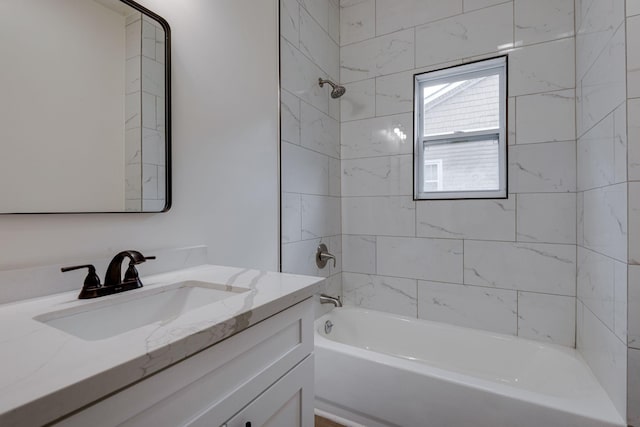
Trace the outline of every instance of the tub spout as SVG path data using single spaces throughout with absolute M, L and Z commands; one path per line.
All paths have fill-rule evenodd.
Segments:
M 339 296 L 337 297 L 333 297 L 325 294 L 321 294 L 320 296 L 320 300 L 321 304 L 332 304 L 336 307 L 342 307 L 343 305 L 341 300 Z

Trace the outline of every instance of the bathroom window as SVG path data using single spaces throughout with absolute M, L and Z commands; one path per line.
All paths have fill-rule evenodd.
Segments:
M 440 70 L 415 75 L 415 103 L 414 192 L 414 199 L 448 199 L 507 198 L 506 149 L 506 114 L 507 92 L 506 76 L 507 60 L 504 56 Z

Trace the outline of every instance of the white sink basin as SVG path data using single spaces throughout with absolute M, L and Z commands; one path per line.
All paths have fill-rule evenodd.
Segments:
M 90 341 L 106 339 L 146 325 L 158 322 L 167 323 L 187 312 L 224 299 L 249 291 L 250 289 L 197 281 L 186 281 L 159 288 L 139 291 L 134 293 L 130 291 L 119 294 L 114 298 L 64 310 L 47 313 L 36 317 L 34 319 L 82 339 Z

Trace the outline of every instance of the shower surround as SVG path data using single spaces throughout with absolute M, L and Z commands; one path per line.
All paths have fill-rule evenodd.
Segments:
M 283 270 L 318 275 L 313 258 L 317 242 L 326 241 L 342 262 L 330 274 L 332 291 L 342 291 L 346 304 L 519 336 L 578 348 L 622 414 L 628 413 L 628 423 L 640 424 L 640 379 L 632 376 L 640 367 L 640 259 L 636 224 L 640 224 L 640 186 L 635 185 L 640 156 L 640 131 L 637 122 L 640 112 L 640 58 L 639 51 L 640 9 L 637 1 L 537 0 L 341 0 L 338 39 L 334 1 L 281 0 L 283 211 Z M 508 145 L 509 199 L 501 200 L 413 201 L 412 192 L 413 74 L 504 54 L 509 54 Z M 348 89 L 338 105 L 316 86 L 318 76 L 335 79 Z M 339 58 L 339 76 L 334 75 L 336 54 Z M 397 128 L 408 136 L 403 141 L 393 129 Z

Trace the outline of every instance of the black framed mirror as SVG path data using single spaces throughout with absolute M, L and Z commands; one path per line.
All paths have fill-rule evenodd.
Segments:
M 2 0 L 0 6 L 0 95 L 0 213 L 85 213 L 166 212 L 171 206 L 171 135 L 170 28 L 166 20 L 131 0 Z

